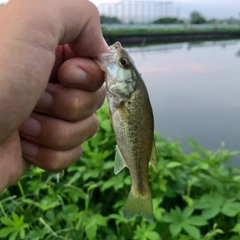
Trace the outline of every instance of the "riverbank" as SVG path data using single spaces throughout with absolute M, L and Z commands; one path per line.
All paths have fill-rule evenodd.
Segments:
M 240 39 L 240 30 L 235 28 L 235 29 L 228 28 L 224 29 L 223 28 L 219 29 L 170 29 L 112 29 L 111 30 L 103 28 L 103 35 L 109 45 L 119 40 L 123 45 L 130 45 L 135 44 L 139 45 L 159 43 L 174 42 L 198 41 L 217 40 Z

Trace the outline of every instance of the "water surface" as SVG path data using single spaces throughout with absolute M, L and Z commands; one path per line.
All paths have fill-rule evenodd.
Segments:
M 152 46 L 139 48 L 135 47 L 129 49 L 137 67 L 142 74 L 148 89 L 153 108 L 155 119 L 155 130 L 159 132 L 166 137 L 175 140 L 181 140 L 183 147 L 187 149 L 188 138 L 192 137 L 200 144 L 208 149 L 213 150 L 219 149 L 224 141 L 225 147 L 231 150 L 240 150 L 240 47 L 240 41 L 233 41 L 205 42 L 197 44 L 184 43 Z M 233 158 L 233 163 L 240 166 L 240 156 Z

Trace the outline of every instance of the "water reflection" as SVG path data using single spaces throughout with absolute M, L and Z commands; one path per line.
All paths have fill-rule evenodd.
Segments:
M 240 50 L 238 50 L 236 54 L 237 57 L 240 57 Z
M 205 47 L 209 47 L 218 46 L 224 48 L 227 46 L 235 45 L 240 41 L 236 40 L 223 40 L 221 41 L 202 41 L 196 42 L 198 41 L 193 42 L 181 43 L 176 43 L 164 44 L 164 43 L 156 45 L 146 45 L 146 47 L 143 43 L 141 46 L 137 46 L 127 47 L 127 48 L 130 53 L 137 52 L 144 52 L 168 51 L 177 49 L 181 49 L 185 47 L 189 50 L 190 50 L 193 48 Z
M 163 136 L 173 139 L 180 139 L 186 149 L 188 137 L 192 137 L 206 148 L 214 150 L 221 147 L 221 142 L 225 142 L 226 148 L 234 150 L 240 149 L 240 83 L 239 78 L 240 74 L 239 59 L 235 56 L 239 56 L 240 41 L 225 41 L 205 42 L 197 44 L 189 43 L 182 43 L 162 45 L 148 46 L 141 48 L 134 47 L 128 48 L 138 68 L 142 74 L 148 88 L 155 116 L 155 129 L 160 132 Z M 240 167 L 240 157 L 236 157 L 233 162 L 237 164 L 238 159 Z

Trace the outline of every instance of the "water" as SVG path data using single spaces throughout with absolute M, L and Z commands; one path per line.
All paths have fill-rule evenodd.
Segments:
M 148 89 L 153 108 L 155 120 L 155 130 L 159 132 L 164 136 L 173 140 L 180 140 L 184 148 L 188 151 L 188 138 L 191 137 L 204 147 L 211 150 L 215 150 L 221 147 L 224 143 L 226 148 L 232 150 L 240 150 L 240 45 L 240 41 L 232 41 L 206 42 L 196 44 L 184 43 L 152 46 L 140 48 L 129 48 L 131 55 L 135 62 L 144 79 Z M 231 164 L 240 166 L 240 155 L 233 158 Z

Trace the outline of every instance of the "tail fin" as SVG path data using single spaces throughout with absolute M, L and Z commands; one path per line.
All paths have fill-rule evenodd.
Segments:
M 144 197 L 140 195 L 138 196 L 137 197 L 132 194 L 132 191 L 130 191 L 129 195 L 124 207 L 124 217 L 129 219 L 130 218 L 134 217 L 135 215 L 139 215 L 145 218 L 148 222 L 152 223 L 153 221 L 153 210 L 151 193 L 150 192 L 148 197 Z

